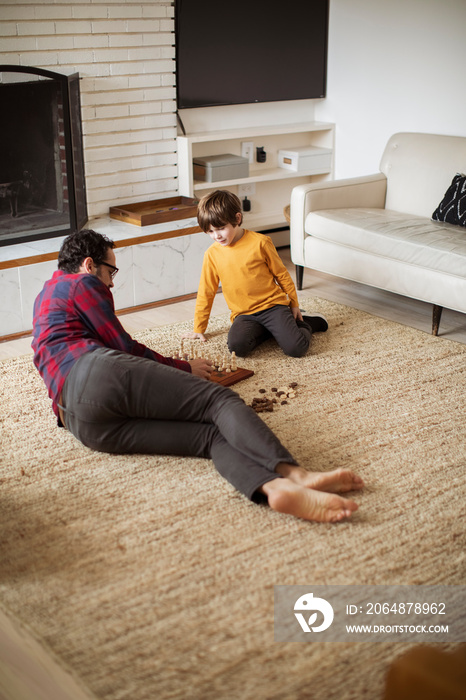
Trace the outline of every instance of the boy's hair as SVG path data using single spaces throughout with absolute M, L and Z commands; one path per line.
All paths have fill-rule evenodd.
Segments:
M 205 232 L 209 231 L 211 227 L 220 228 L 228 224 L 235 226 L 242 224 L 242 209 L 240 200 L 236 195 L 226 190 L 216 190 L 202 197 L 198 205 L 197 217 L 200 228 Z M 241 218 L 238 223 L 237 213 L 241 213 Z
M 101 265 L 109 250 L 115 247 L 114 242 L 104 235 L 96 232 L 90 229 L 83 229 L 80 231 L 69 235 L 64 241 L 60 249 L 58 257 L 58 269 L 62 270 L 70 274 L 77 273 L 84 259 L 90 256 L 96 265 Z

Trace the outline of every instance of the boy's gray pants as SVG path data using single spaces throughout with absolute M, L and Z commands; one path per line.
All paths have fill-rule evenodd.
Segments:
M 306 322 L 295 320 L 289 306 L 275 305 L 267 309 L 247 315 L 243 314 L 236 317 L 229 331 L 227 342 L 230 351 L 241 357 L 245 357 L 253 350 L 267 339 L 274 338 L 285 354 L 294 357 L 303 357 L 308 350 L 312 334 L 312 330 Z
M 149 359 L 136 357 L 116 350 L 101 348 L 81 356 L 73 366 L 66 380 L 62 393 L 62 406 L 64 410 L 66 426 L 77 439 L 94 450 L 111 453 L 130 453 L 163 454 L 211 458 L 218 472 L 243 494 L 253 500 L 263 500 L 256 492 L 261 485 L 280 476 L 273 470 L 281 462 L 297 464 L 295 460 L 261 419 L 234 391 L 186 372 Z

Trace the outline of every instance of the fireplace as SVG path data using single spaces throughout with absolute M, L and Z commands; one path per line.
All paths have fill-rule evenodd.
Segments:
M 2 108 L 0 112 L 0 246 L 66 235 L 80 229 L 87 222 L 87 209 L 84 170 L 79 83 L 79 74 L 68 76 L 36 68 L 0 65 L 0 91 Z

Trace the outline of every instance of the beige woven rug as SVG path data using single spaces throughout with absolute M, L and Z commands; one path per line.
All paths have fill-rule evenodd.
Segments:
M 0 601 L 102 700 L 229 699 L 316 699 L 381 698 L 387 665 L 409 647 L 405 644 L 278 644 L 273 637 L 273 584 L 461 584 L 465 579 L 466 347 L 320 299 L 306 306 L 328 315 L 330 331 L 314 336 L 309 354 L 303 359 L 288 359 L 269 342 L 241 364 L 254 370 L 256 376 L 234 387 L 248 403 L 262 389 L 298 381 L 298 396 L 272 413 L 260 414 L 303 465 L 320 471 L 348 465 L 365 478 L 366 490 L 354 496 L 361 508 L 350 521 L 334 525 L 307 523 L 250 503 L 217 475 L 210 460 L 148 456 L 108 456 L 85 449 L 68 433 L 57 428 L 44 387 L 28 356 L 0 363 L 1 384 Z M 138 334 L 138 338 L 167 355 L 179 346 L 179 332 L 191 327 L 187 322 Z M 229 319 L 223 317 L 212 320 L 210 346 L 224 347 Z

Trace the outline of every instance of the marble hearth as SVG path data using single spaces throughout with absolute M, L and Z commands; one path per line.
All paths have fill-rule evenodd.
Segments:
M 181 220 L 141 227 L 104 217 L 89 221 L 88 226 L 106 235 L 115 241 L 117 247 L 115 251 L 119 272 L 115 279 L 114 297 L 117 311 L 196 293 L 198 285 L 204 252 L 211 243 L 210 237 L 200 231 L 195 218 Z M 0 339 L 31 331 L 34 300 L 45 282 L 57 267 L 56 259 L 63 237 L 0 247 L 0 285 L 2 301 L 0 311 Z

